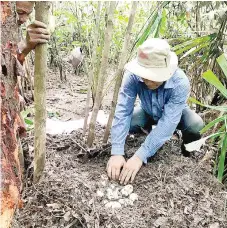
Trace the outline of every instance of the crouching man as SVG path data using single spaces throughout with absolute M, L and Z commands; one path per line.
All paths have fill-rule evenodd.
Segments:
M 176 129 L 182 130 L 183 143 L 181 149 L 184 156 L 189 156 L 189 152 L 187 152 L 184 145 L 201 138 L 199 131 L 203 128 L 203 122 L 199 115 L 192 111 L 187 105 L 187 101 L 190 91 L 190 86 L 188 78 L 185 74 L 178 66 L 178 60 L 176 54 L 170 51 L 170 45 L 163 39 L 154 38 L 146 41 L 137 49 L 137 57 L 125 66 L 126 71 L 123 80 L 119 95 L 113 123 L 111 131 L 111 144 L 112 142 L 111 156 L 107 165 L 107 170 L 109 178 L 116 180 L 120 180 L 120 184 L 126 184 L 130 181 L 132 182 L 140 169 L 143 163 L 147 164 L 147 159 L 155 154 L 160 147 L 168 140 L 169 140 Z M 139 133 L 143 127 L 155 124 L 158 126 L 150 132 L 141 146 L 131 158 L 127 162 L 124 157 L 124 148 L 126 137 L 128 133 Z M 138 94 L 140 104 L 134 108 L 134 104 Z

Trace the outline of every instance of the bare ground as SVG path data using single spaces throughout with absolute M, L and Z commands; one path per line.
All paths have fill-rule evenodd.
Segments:
M 212 228 L 227 227 L 227 223 L 225 215 L 225 188 L 213 177 L 211 166 L 208 162 L 200 162 L 206 150 L 210 150 L 213 148 L 204 148 L 203 153 L 195 153 L 189 158 L 183 157 L 180 153 L 180 140 L 171 140 L 164 145 L 146 166 L 142 167 L 133 185 L 134 191 L 140 198 L 131 206 L 124 206 L 115 210 L 106 208 L 96 193 L 100 186 L 102 179 L 106 174 L 105 168 L 110 152 L 110 143 L 102 147 L 101 143 L 103 130 L 99 125 L 96 130 L 96 140 L 95 144 L 98 149 L 86 152 L 86 146 L 80 130 L 69 135 L 59 136 L 47 136 L 47 157 L 44 175 L 39 185 L 32 185 L 28 178 L 23 193 L 24 207 L 17 211 L 13 224 L 13 228 L 22 227 L 28 228 L 33 227 L 44 227 L 55 228 L 64 227 L 68 228 L 93 227 L 107 228 L 122 227 L 126 228 L 135 227 L 192 227 L 208 227 Z M 84 111 L 86 96 L 84 92 L 86 85 L 84 77 L 78 76 L 69 78 L 72 90 L 67 84 L 60 83 L 53 72 L 48 77 L 48 109 L 59 113 L 62 120 L 81 118 Z M 137 150 L 146 135 L 136 135 L 135 139 L 127 141 L 126 150 L 127 157 L 129 157 Z M 33 150 L 32 146 L 33 138 L 31 135 L 22 142 L 25 152 L 32 154 Z M 104 109 L 109 110 L 110 92 L 104 103 Z M 28 169 L 28 175 L 33 167 Z

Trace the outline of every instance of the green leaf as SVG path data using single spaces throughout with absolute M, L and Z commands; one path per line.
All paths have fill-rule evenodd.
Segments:
M 203 78 L 211 84 L 215 86 L 222 94 L 226 99 L 227 97 L 227 90 L 224 85 L 223 85 L 215 74 L 210 70 L 209 70 L 205 72 L 204 72 L 202 76 Z
M 209 42 L 215 38 L 216 36 L 216 34 L 213 34 L 209 35 L 193 39 L 177 45 L 172 48 L 173 51 L 178 55 L 192 48 L 201 45 L 199 44 L 204 44 L 205 42 Z
M 224 116 L 217 118 L 206 125 L 200 132 L 202 135 L 204 133 L 212 127 L 217 123 L 221 122 L 226 119 L 227 119 L 227 115 L 224 115 Z
M 223 54 L 216 59 L 218 63 L 225 75 L 227 78 L 227 56 L 226 58 L 225 54 Z
M 214 139 L 221 136 L 225 134 L 225 132 L 217 132 L 219 133 L 215 133 L 209 136 L 209 138 Z
M 207 105 L 203 104 L 194 98 L 190 97 L 189 100 L 189 102 L 191 102 L 202 106 L 205 107 L 215 110 L 227 112 L 227 106 L 215 106 Z
M 159 14 L 159 10 L 163 8 L 170 3 L 168 2 L 170 1 L 165 1 L 160 3 L 160 6 L 156 7 L 156 8 L 151 14 L 147 20 L 143 25 L 141 29 L 136 38 L 132 48 L 130 52 L 130 56 L 132 54 L 135 48 L 136 48 L 144 42 L 149 36 L 151 34 L 154 32 L 158 25 L 158 23 L 157 23 L 160 19 Z
M 222 181 L 222 180 L 224 172 L 224 168 L 226 155 L 227 147 L 227 133 L 223 136 L 223 140 L 221 149 L 221 153 L 219 158 L 218 167 L 218 179 L 221 183 Z
M 217 133 L 223 133 L 224 132 L 225 134 L 225 129 L 226 127 L 224 123 L 223 126 L 220 127 L 220 129 L 218 129 Z M 211 141 L 211 144 L 213 144 L 215 140 L 216 137 L 213 137 Z M 219 134 L 218 136 L 220 136 Z
M 192 55 L 196 53 L 201 50 L 201 49 L 206 47 L 209 46 L 209 43 L 203 43 L 205 44 L 201 44 L 198 48 L 193 47 L 195 48 L 192 48 L 183 55 L 180 59 L 182 59 L 188 56 L 188 55 Z
M 33 125 L 34 124 L 33 121 L 27 118 L 24 118 L 25 123 L 28 125 Z
M 161 24 L 162 17 L 159 13 L 159 15 L 156 20 L 153 26 L 154 27 L 154 31 L 151 33 L 151 37 L 156 38 L 160 37 L 159 36 L 159 32 Z
M 162 13 L 162 17 L 160 23 L 159 32 L 162 37 L 165 33 L 167 28 L 167 14 L 166 9 L 163 9 Z
M 155 26 L 153 26 L 155 23 L 158 17 L 158 13 L 157 11 L 151 19 L 147 26 L 145 27 L 144 32 L 140 35 L 135 43 L 135 46 L 136 48 L 144 42 L 153 31 L 154 33 Z

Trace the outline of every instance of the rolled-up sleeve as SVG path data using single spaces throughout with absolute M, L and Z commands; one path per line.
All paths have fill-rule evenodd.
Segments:
M 113 155 L 124 155 L 124 150 L 125 140 L 129 131 L 132 115 L 137 94 L 137 87 L 136 83 L 138 83 L 135 79 L 132 74 L 126 71 L 124 75 L 121 88 L 118 96 L 118 100 L 115 112 L 115 114 L 111 130 L 111 142 L 112 146 L 111 153 Z
M 168 103 L 164 105 L 164 110 L 162 116 L 159 120 L 157 125 L 155 129 L 153 129 L 147 137 L 145 141 L 137 151 L 136 154 L 144 163 L 147 163 L 147 158 L 153 156 L 160 147 L 168 140 L 169 140 L 177 126 L 180 121 L 183 109 L 185 108 L 186 103 L 189 93 L 190 89 L 190 85 L 188 80 L 185 80 L 184 82 L 179 85 L 177 85 L 171 90 L 173 90 L 168 102 Z

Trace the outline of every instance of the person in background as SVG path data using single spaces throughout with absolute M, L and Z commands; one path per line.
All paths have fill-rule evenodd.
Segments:
M 109 178 L 115 180 L 120 180 L 120 184 L 126 184 L 130 181 L 132 182 L 143 164 L 147 164 L 147 159 L 155 154 L 160 147 L 168 140 L 169 140 L 176 129 L 182 130 L 183 143 L 181 149 L 184 156 L 189 156 L 189 152 L 185 148 L 184 144 L 186 144 L 201 138 L 199 131 L 203 128 L 204 124 L 200 116 L 191 110 L 187 105 L 187 101 L 190 91 L 190 86 L 188 78 L 185 74 L 178 66 L 178 60 L 176 54 L 170 50 L 170 46 L 165 40 L 157 38 L 152 38 L 144 42 L 137 50 L 137 58 L 126 64 L 125 68 L 126 70 L 118 97 L 118 101 L 111 131 L 111 141 L 112 147 L 111 152 L 111 156 L 107 164 L 107 170 Z M 141 128 L 150 127 L 155 124 L 157 124 L 156 128 L 152 129 L 141 146 L 131 158 L 127 162 L 124 157 L 124 148 L 126 137 L 128 133 L 139 133 Z M 138 94 L 140 104 L 134 108 L 134 104 Z

